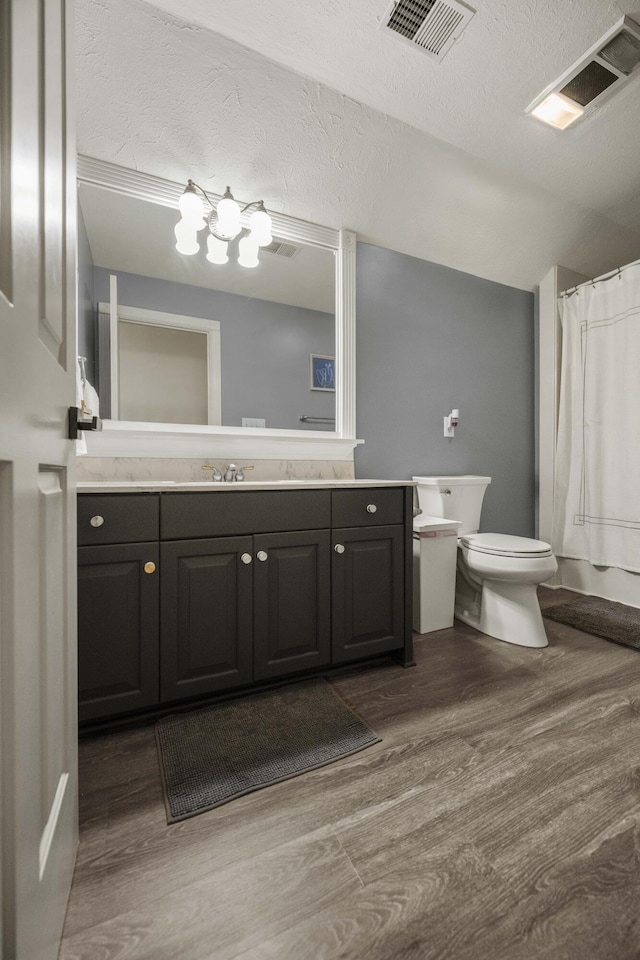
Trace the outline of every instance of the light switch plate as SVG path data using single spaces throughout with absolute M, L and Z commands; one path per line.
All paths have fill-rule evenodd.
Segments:
M 266 428 L 266 420 L 263 418 L 248 418 L 242 417 L 242 427 L 261 428 Z

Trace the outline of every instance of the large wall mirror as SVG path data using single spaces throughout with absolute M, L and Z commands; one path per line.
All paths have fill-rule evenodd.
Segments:
M 261 250 L 259 267 L 249 269 L 239 265 L 230 246 L 228 263 L 215 265 L 206 260 L 206 242 L 194 256 L 182 256 L 175 248 L 174 227 L 180 215 L 176 204 L 184 186 L 81 156 L 78 165 L 79 235 L 79 309 L 80 341 L 94 344 L 95 363 L 88 365 L 97 386 L 106 435 L 171 435 L 293 441 L 306 438 L 355 441 L 354 363 L 355 287 L 355 235 L 273 214 L 273 244 Z

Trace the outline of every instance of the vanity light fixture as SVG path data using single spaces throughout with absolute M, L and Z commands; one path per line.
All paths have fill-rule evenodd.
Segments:
M 228 262 L 228 243 L 242 233 L 238 245 L 238 264 L 250 268 L 258 266 L 258 252 L 260 247 L 267 246 L 273 242 L 271 231 L 271 218 L 265 208 L 262 200 L 249 202 L 241 208 L 227 185 L 225 195 L 215 204 L 202 187 L 190 179 L 178 203 L 182 217 L 175 226 L 176 250 L 186 256 L 195 255 L 200 249 L 197 236 L 198 231 L 208 229 L 206 259 L 213 264 L 224 264 Z M 257 208 L 249 215 L 249 227 L 244 227 L 241 222 L 242 215 L 253 207 Z M 206 201 L 207 209 L 202 198 Z

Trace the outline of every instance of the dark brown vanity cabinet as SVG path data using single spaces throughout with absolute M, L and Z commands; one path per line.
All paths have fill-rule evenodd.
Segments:
M 402 526 L 382 526 L 381 527 L 334 529 L 334 548 L 343 547 L 333 556 L 332 579 L 332 663 L 342 663 L 394 650 L 402 645 L 404 625 L 404 532 Z
M 155 706 L 159 701 L 158 678 L 159 674 L 158 655 L 159 615 L 158 611 L 159 507 L 157 496 L 131 496 L 88 495 L 78 497 L 78 656 L 79 720 L 88 721 Z
M 161 697 L 164 702 L 210 693 L 329 664 L 330 660 L 330 586 L 328 530 L 254 536 L 166 542 L 161 544 Z
M 330 664 L 330 533 L 328 528 L 330 524 L 330 490 L 250 492 L 245 490 L 202 494 L 167 494 L 162 499 L 162 536 L 171 538 L 198 531 L 207 539 L 163 540 L 161 547 L 162 570 L 161 631 L 161 688 L 163 701 L 222 690 Z M 224 538 L 212 535 L 221 531 L 247 534 L 243 536 Z M 286 524 L 303 529 L 280 532 Z
M 330 586 L 330 530 L 318 530 L 289 533 L 265 534 L 254 538 L 255 561 L 254 566 L 254 679 L 261 680 L 328 665 L 331 661 Z
M 253 679 L 253 578 L 251 564 L 253 547 L 251 536 L 163 542 L 161 546 L 161 634 L 160 651 L 161 673 L 161 697 L 163 701 L 170 701 L 249 684 Z
M 404 521 L 405 515 L 405 491 L 400 488 L 336 489 L 333 494 L 332 515 L 333 528 L 332 603 L 332 663 L 342 663 L 394 650 L 403 645 L 405 626 L 405 557 L 406 541 Z
M 78 497 L 80 719 L 86 721 L 216 693 L 392 651 L 406 664 L 411 663 L 411 578 L 404 575 L 411 558 L 410 524 L 412 500 L 410 487 L 383 488 L 189 492 L 150 494 L 85 494 Z

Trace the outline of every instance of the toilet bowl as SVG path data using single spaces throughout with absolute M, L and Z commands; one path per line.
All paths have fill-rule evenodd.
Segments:
M 419 505 L 426 515 L 447 516 L 460 522 L 455 593 L 455 616 L 485 634 L 516 645 L 541 648 L 548 644 L 536 592 L 538 584 L 548 580 L 556 572 L 557 564 L 549 544 L 542 541 L 509 535 L 478 533 L 482 500 L 491 478 L 467 475 L 458 477 L 412 477 L 417 485 Z

